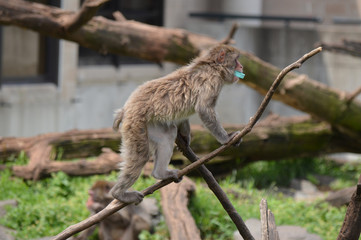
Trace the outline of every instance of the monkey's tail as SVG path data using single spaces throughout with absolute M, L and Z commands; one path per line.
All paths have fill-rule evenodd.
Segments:
M 115 116 L 113 124 L 113 130 L 117 132 L 119 130 L 119 126 L 122 121 L 124 114 L 124 113 L 123 109 L 119 109 L 115 111 L 114 118 Z

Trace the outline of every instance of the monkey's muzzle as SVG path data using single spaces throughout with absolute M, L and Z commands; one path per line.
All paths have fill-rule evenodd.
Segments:
M 245 76 L 245 74 L 239 71 L 235 71 L 234 74 L 235 76 L 241 79 L 243 79 Z

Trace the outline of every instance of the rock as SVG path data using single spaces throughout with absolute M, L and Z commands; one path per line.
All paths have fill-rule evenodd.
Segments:
M 9 205 L 13 206 L 17 206 L 18 204 L 19 203 L 15 200 L 2 200 L 4 201 L 0 201 L 0 217 L 2 217 L 6 215 L 6 213 L 5 206 Z
M 261 238 L 261 221 L 257 219 L 249 219 L 245 221 L 245 223 L 247 227 L 251 233 L 253 237 L 257 240 L 260 240 Z M 235 231 L 233 235 L 234 239 L 235 240 L 243 240 L 243 238 L 238 231 Z
M 15 237 L 12 235 L 16 232 L 15 231 L 0 225 L 0 240 L 15 240 Z
M 309 181 L 302 179 L 293 179 L 291 182 L 291 188 L 295 189 L 296 190 L 293 196 L 295 200 L 302 201 L 311 201 L 324 197 L 324 193 L 320 192 L 316 186 Z
M 281 226 L 277 227 L 278 233 L 279 231 L 280 240 L 322 240 L 322 238 L 321 238 L 315 234 L 311 234 L 307 232 L 307 230 L 301 227 L 297 226 L 289 226 L 283 225 L 285 226 Z
M 309 181 L 302 179 L 293 179 L 291 182 L 291 188 L 307 193 L 313 193 L 318 192 L 318 190 L 316 186 Z
M 307 232 L 307 230 L 301 227 L 297 226 L 289 226 L 286 225 L 282 226 L 278 226 L 277 229 L 279 234 L 280 240 L 322 240 L 322 238 L 315 234 L 311 234 Z M 252 235 L 256 240 L 261 240 L 261 221 L 257 219 L 248 219 L 245 223 Z M 234 231 L 234 240 L 243 240 L 238 231 Z

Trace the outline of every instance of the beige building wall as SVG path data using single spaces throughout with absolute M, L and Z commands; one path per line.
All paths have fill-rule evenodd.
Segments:
M 268 15 L 277 15 L 300 16 L 313 16 L 320 17 L 324 19 L 324 23 L 328 24 L 332 23 L 332 17 L 337 17 L 360 18 L 360 8 L 361 0 L 305 0 L 301 1 L 297 0 L 264 0 L 262 10 L 263 14 Z

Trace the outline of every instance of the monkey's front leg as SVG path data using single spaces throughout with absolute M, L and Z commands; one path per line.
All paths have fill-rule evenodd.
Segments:
M 235 135 L 239 133 L 239 131 L 238 131 L 228 134 L 224 128 L 223 128 L 213 107 L 210 107 L 206 108 L 199 108 L 198 111 L 197 111 L 202 121 L 207 128 L 217 140 L 219 143 L 224 144 L 228 143 Z M 234 144 L 236 146 L 240 145 L 241 140 L 238 140 L 240 141 Z

